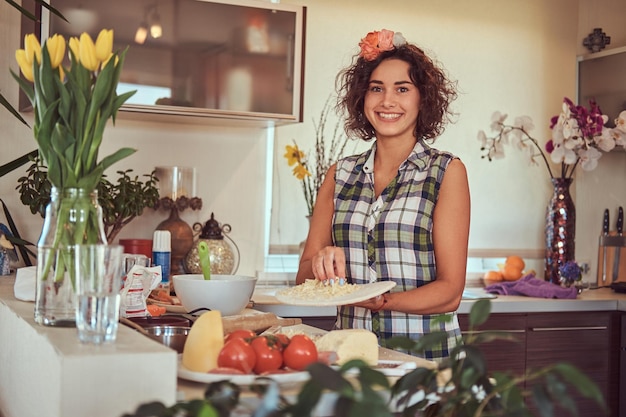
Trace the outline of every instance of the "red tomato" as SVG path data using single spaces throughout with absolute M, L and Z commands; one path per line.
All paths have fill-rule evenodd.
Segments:
M 235 338 L 243 339 L 249 341 L 253 338 L 256 337 L 256 333 L 251 330 L 243 329 L 239 329 L 231 332 L 227 334 L 225 338 L 225 342 L 227 342 Z
M 218 356 L 217 364 L 219 368 L 232 368 L 237 369 L 247 374 L 252 373 L 257 361 L 255 352 L 251 345 L 243 339 L 235 338 L 225 343 Z
M 269 373 L 273 372 L 281 368 L 283 364 L 282 354 L 279 349 L 276 343 L 264 336 L 259 336 L 252 340 L 251 345 L 256 355 L 256 364 L 253 371 L 258 374 Z
M 265 337 L 271 338 L 271 343 L 274 343 L 278 349 L 282 352 L 288 345 L 290 341 L 289 337 L 287 335 L 278 333 L 280 334 L 278 334 L 270 335 Z
M 318 353 L 315 344 L 308 336 L 301 334 L 292 336 L 290 343 L 283 352 L 284 362 L 287 367 L 295 370 L 302 371 L 310 364 L 316 362 L 318 358 Z

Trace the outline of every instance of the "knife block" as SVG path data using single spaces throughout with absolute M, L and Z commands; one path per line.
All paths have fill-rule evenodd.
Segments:
M 597 283 L 598 287 L 608 286 L 613 282 L 626 282 L 626 236 L 618 236 L 614 232 L 607 235 L 601 235 L 599 239 L 598 264 Z M 619 260 L 617 266 L 615 264 L 615 259 L 618 252 L 619 248 Z

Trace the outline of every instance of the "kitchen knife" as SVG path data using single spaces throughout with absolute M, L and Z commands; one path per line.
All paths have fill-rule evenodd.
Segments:
M 615 246 L 615 254 L 613 267 L 612 280 L 613 282 L 617 281 L 619 273 L 620 261 L 620 254 L 621 246 Z M 623 208 L 620 206 L 618 210 L 617 226 L 617 232 L 618 236 L 622 236 L 623 232 Z
M 603 234 L 604 236 L 608 236 L 609 228 L 609 212 L 608 208 L 604 210 L 603 223 Z M 607 253 L 607 249 L 605 245 L 603 248 L 603 251 L 602 280 L 604 284 L 606 281 Z

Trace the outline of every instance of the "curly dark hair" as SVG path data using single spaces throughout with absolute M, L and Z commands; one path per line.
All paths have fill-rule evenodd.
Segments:
M 449 108 L 450 103 L 457 97 L 456 81 L 450 80 L 442 68 L 424 53 L 423 49 L 411 44 L 405 44 L 388 51 L 383 52 L 375 59 L 369 62 L 362 57 L 357 57 L 355 63 L 340 72 L 336 79 L 336 87 L 339 95 L 337 107 L 345 115 L 345 130 L 348 136 L 359 137 L 365 140 L 370 140 L 375 137 L 375 130 L 364 115 L 364 99 L 369 85 L 370 77 L 375 68 L 383 61 L 389 59 L 399 59 L 410 64 L 409 74 L 411 81 L 419 88 L 421 103 L 417 123 L 415 128 L 414 135 L 417 139 L 432 140 L 442 134 L 445 128 L 445 124 L 450 121 L 453 114 Z

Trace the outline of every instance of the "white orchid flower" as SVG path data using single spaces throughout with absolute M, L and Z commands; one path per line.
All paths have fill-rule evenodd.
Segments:
M 491 157 L 494 159 L 502 159 L 505 157 L 503 140 L 498 142 L 494 143 L 493 150 L 491 153 Z
M 507 114 L 503 114 L 498 111 L 497 111 L 492 114 L 491 121 L 492 121 L 490 126 L 491 130 L 495 132 L 499 132 L 501 130 L 501 126 L 507 118 Z
M 616 146 L 616 142 L 615 138 L 611 135 L 611 129 L 603 127 L 601 135 L 593 137 L 593 139 L 598 148 L 605 152 L 609 152 Z
M 531 117 L 527 116 L 520 116 L 515 119 L 515 121 L 514 125 L 521 128 L 522 129 L 526 132 L 528 132 L 532 131 L 535 127 Z
M 598 159 L 603 155 L 596 148 L 591 147 L 587 149 L 579 151 L 579 155 L 581 163 L 582 170 L 589 171 L 593 170 L 597 167 Z
M 575 119 L 566 119 L 563 123 L 563 136 L 567 139 L 581 136 L 581 132 L 578 123 L 579 122 Z
M 610 130 L 610 133 L 614 140 L 616 145 L 625 147 L 626 149 L 626 130 L 621 130 L 621 129 L 617 127 L 615 128 Z
M 617 119 L 615 119 L 616 130 L 617 129 L 618 129 L 622 132 L 626 132 L 626 109 L 619 114 Z
M 572 164 L 576 162 L 578 157 L 575 152 L 571 149 L 567 148 L 561 144 L 555 144 L 555 147 L 553 151 L 550 155 L 552 161 L 556 163 Z
M 477 136 L 477 140 L 481 143 L 481 147 L 483 148 L 487 147 L 488 139 L 485 132 L 482 130 L 478 132 Z
M 575 137 L 565 138 L 563 142 L 563 146 L 568 149 L 572 149 L 572 150 L 580 147 L 586 144 L 585 140 L 582 137 L 578 136 L 573 136 Z

